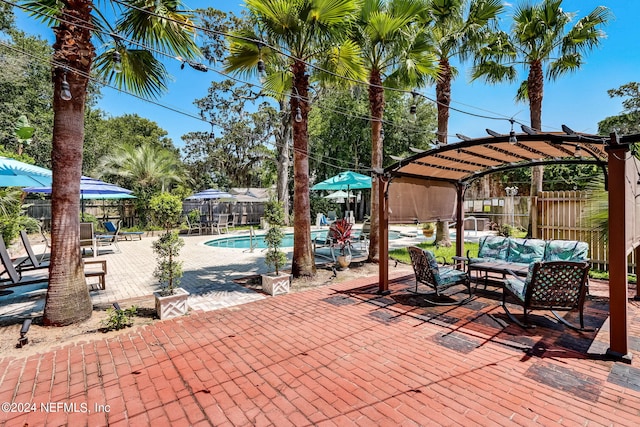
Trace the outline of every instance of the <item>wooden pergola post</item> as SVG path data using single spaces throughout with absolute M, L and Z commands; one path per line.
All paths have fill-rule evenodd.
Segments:
M 627 268 L 627 258 L 626 219 L 627 215 L 626 196 L 627 183 L 625 170 L 626 156 L 629 150 L 628 146 L 619 144 L 615 132 L 611 137 L 610 144 L 607 148 L 608 156 L 608 187 L 609 219 L 608 223 L 609 235 L 609 288 L 610 296 L 609 300 L 610 318 L 610 346 L 607 350 L 607 355 L 630 362 L 631 356 L 628 350 L 628 324 L 627 301 L 628 297 Z
M 464 184 L 459 184 L 456 186 L 457 194 L 456 219 L 456 256 L 462 257 L 464 253 L 464 191 L 465 187 Z
M 378 293 L 384 295 L 390 293 L 388 281 L 388 234 L 389 226 L 388 193 L 387 189 L 388 185 L 388 181 L 384 179 L 384 175 L 377 175 L 374 179 L 379 179 L 378 191 L 379 209 L 378 214 L 379 222 L 379 236 L 378 241 L 379 245 L 379 288 Z

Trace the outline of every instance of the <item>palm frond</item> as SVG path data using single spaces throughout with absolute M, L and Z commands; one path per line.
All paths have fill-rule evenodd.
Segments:
M 156 98 L 166 89 L 167 77 L 167 73 L 163 64 L 148 51 L 144 50 L 130 49 L 120 51 L 121 55 L 122 73 L 114 73 L 113 54 L 113 50 L 107 50 L 97 57 L 94 63 L 96 72 L 104 78 L 109 83 L 113 84 L 120 89 L 125 89 L 134 93 L 140 96 Z
M 177 1 L 160 2 L 160 7 L 155 6 L 158 2 L 144 6 L 139 9 L 131 8 L 125 10 L 118 21 L 116 26 L 117 32 L 126 38 L 135 40 L 156 50 L 180 56 L 187 59 L 192 59 L 198 57 L 199 51 L 195 43 L 195 31 L 192 25 L 191 15 L 177 9 L 181 2 Z

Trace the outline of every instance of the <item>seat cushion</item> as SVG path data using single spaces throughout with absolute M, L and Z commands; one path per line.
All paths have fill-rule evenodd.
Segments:
M 509 247 L 509 239 L 501 236 L 487 236 L 480 240 L 478 256 L 477 258 L 490 258 L 500 260 L 505 260 L 507 256 L 507 252 Z
M 514 238 L 509 240 L 509 249 L 507 259 L 508 262 L 519 263 L 524 263 L 528 264 L 534 262 L 540 261 L 544 258 L 546 242 L 544 240 L 536 239 L 520 239 Z
M 429 269 L 431 272 L 436 283 L 438 286 L 441 282 L 440 274 L 440 270 L 435 256 L 432 251 L 427 250 L 423 251 L 427 259 L 428 265 L 429 265 Z
M 438 285 L 443 286 L 463 282 L 467 277 L 466 273 L 463 271 L 450 268 L 440 268 L 439 275 L 439 280 Z
M 507 277 L 504 284 L 505 288 L 511 291 L 515 295 L 523 302 L 525 298 L 526 286 L 525 287 L 526 282 L 514 277 Z
M 544 259 L 546 261 L 582 261 L 587 260 L 589 248 L 589 245 L 585 242 L 561 240 L 551 240 L 546 244 Z

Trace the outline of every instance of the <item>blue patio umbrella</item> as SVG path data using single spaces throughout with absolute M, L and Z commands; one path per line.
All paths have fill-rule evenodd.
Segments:
M 0 187 L 13 187 L 42 186 L 51 185 L 52 171 L 44 168 L 18 161 L 18 160 L 0 156 Z
M 186 200 L 211 200 L 228 201 L 232 201 L 237 198 L 235 196 L 227 192 L 220 190 L 211 188 L 211 189 L 204 190 L 194 194 L 186 198 Z
M 82 176 L 80 182 L 80 190 L 82 214 L 84 218 L 84 200 L 94 199 L 103 200 L 121 199 L 130 198 L 136 198 L 131 193 L 133 191 L 100 180 L 84 176 Z M 24 188 L 24 192 L 47 194 L 51 194 L 53 188 L 49 185 L 48 187 L 30 187 Z
M 332 191 L 343 190 L 370 189 L 372 185 L 371 177 L 351 171 L 345 171 L 347 172 L 342 172 L 337 175 L 327 179 L 313 186 L 310 190 L 327 190 Z
M 203 202 L 208 200 L 209 220 L 213 217 L 212 201 L 218 201 L 216 202 L 227 201 L 235 201 L 236 197 L 230 193 L 217 189 L 211 188 L 199 192 L 192 195 L 186 198 L 186 200 L 199 200 Z
M 310 190 L 327 190 L 332 191 L 343 190 L 349 193 L 350 190 L 365 189 L 370 189 L 372 185 L 371 177 L 351 171 L 345 171 L 347 172 L 342 172 L 337 175 L 327 179 L 313 186 Z M 349 200 L 347 197 L 347 210 L 349 210 Z

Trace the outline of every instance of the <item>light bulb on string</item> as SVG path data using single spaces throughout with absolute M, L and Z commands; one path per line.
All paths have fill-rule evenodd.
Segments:
M 68 101 L 72 99 L 72 96 L 69 83 L 68 84 L 66 76 L 68 71 L 64 71 L 62 83 L 61 82 L 61 87 L 60 98 L 65 101 Z
M 516 144 L 518 141 L 515 133 L 513 128 L 514 124 L 514 120 L 510 118 L 511 128 L 509 136 L 509 140 L 508 140 L 510 144 Z
M 302 117 L 301 109 L 298 105 L 298 107 L 296 107 L 295 121 L 298 123 L 302 122 L 303 118 Z
M 115 49 L 112 55 L 112 58 L 114 66 L 113 71 L 116 73 L 121 73 L 122 71 L 122 63 L 121 54 L 116 50 Z

